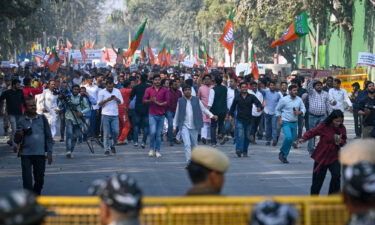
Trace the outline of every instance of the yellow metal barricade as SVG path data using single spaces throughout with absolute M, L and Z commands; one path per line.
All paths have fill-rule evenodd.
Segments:
M 143 200 L 143 208 L 140 219 L 141 224 L 150 225 L 244 225 L 249 223 L 251 211 L 255 204 L 267 199 L 272 199 L 279 202 L 293 205 L 299 211 L 299 220 L 297 224 L 304 225 L 343 225 L 348 221 L 349 215 L 343 204 L 340 196 L 321 197 L 299 196 L 277 196 L 273 197 L 145 197 Z M 41 197 L 37 200 L 55 215 L 48 216 L 45 222 L 46 225 L 99 225 L 99 199 L 95 197 L 54 197 Z

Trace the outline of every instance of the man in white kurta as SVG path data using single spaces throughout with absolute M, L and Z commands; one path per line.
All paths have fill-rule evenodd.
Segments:
M 44 90 L 40 97 L 39 95 L 38 98 L 38 106 L 46 117 L 50 126 L 52 135 L 53 139 L 54 138 L 56 134 L 56 129 L 58 117 L 57 110 L 58 110 L 57 103 L 58 95 L 54 95 L 53 91 L 55 87 L 55 81 L 50 81 L 48 85 L 48 88 Z

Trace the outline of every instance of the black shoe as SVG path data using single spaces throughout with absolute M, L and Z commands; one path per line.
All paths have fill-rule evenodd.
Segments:
M 276 146 L 278 142 L 277 140 L 274 140 L 272 144 L 272 146 Z
M 116 154 L 116 150 L 114 146 L 111 147 L 111 152 L 114 154 Z
M 142 143 L 141 146 L 142 149 L 145 149 L 145 143 Z
M 13 144 L 11 140 L 8 140 L 7 143 L 9 146 L 13 146 Z
M 104 154 L 106 155 L 104 156 L 110 156 L 110 151 L 106 150 Z
M 298 145 L 295 141 L 292 145 L 294 149 L 297 149 L 298 147 Z
M 229 139 L 226 135 L 220 143 L 220 145 L 224 145 L 228 140 L 229 142 Z
M 248 154 L 247 153 L 243 153 L 242 156 L 243 157 L 248 157 Z
M 206 144 L 207 143 L 206 139 L 202 137 L 201 140 L 203 144 Z
M 235 151 L 237 152 L 235 152 L 238 157 L 241 157 L 241 152 L 237 150 Z
M 62 138 L 58 141 L 60 142 L 64 142 L 64 138 Z
M 284 157 L 282 152 L 279 152 L 279 159 L 282 163 L 284 161 Z
M 174 146 L 174 144 L 172 142 L 168 145 L 170 146 Z
M 266 146 L 270 146 L 271 145 L 270 141 L 267 141 L 266 144 Z

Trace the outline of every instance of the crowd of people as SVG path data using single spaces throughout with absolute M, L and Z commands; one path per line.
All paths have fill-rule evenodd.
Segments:
M 9 135 L 8 143 L 21 157 L 24 187 L 40 194 L 42 188 L 46 161 L 43 155 L 47 154 L 47 162 L 52 164 L 52 149 L 55 141 L 65 142 L 67 158 L 74 158 L 74 148 L 78 142 L 86 142 L 92 152 L 93 141 L 103 147 L 105 156 L 116 155 L 116 146 L 133 143 L 134 147 L 148 148 L 148 157 L 162 157 L 161 143 L 166 140 L 169 146 L 183 143 L 186 163 L 191 161 L 192 149 L 200 143 L 214 147 L 218 144 L 223 145 L 233 138 L 234 152 L 238 157 L 248 157 L 249 144 L 256 145 L 258 140 L 265 138 L 267 145 L 278 146 L 281 130 L 284 135 L 278 156 L 281 163 L 288 163 L 288 156 L 292 147 L 297 148 L 300 143 L 308 141 L 308 152 L 314 160 L 313 182 L 310 194 L 319 194 L 327 169 L 333 174 L 329 193 L 336 193 L 340 188 L 340 165 L 338 161 L 339 150 L 347 142 L 347 134 L 343 121 L 345 109 L 354 114 L 356 138 L 364 138 L 375 137 L 375 100 L 374 82 L 366 81 L 362 91 L 357 83 L 353 84 L 353 92 L 350 97 L 345 89 L 341 88 L 341 80 L 328 77 L 321 81 L 314 76 L 308 77 L 293 75 L 284 78 L 279 74 L 262 74 L 258 80 L 254 80 L 251 74 L 245 76 L 242 71 L 238 76 L 231 70 L 226 68 L 213 70 L 209 72 L 205 69 L 177 67 L 161 68 L 157 65 L 153 66 L 139 65 L 137 70 L 131 71 L 122 67 L 97 68 L 86 67 L 80 70 L 60 69 L 55 73 L 51 73 L 45 68 L 21 68 L 3 69 L 0 78 L 1 91 L 0 100 L 3 117 L 4 132 Z M 320 142 L 316 145 L 315 136 L 320 136 Z M 60 140 L 55 139 L 60 127 Z M 32 185 L 32 170 L 36 184 Z

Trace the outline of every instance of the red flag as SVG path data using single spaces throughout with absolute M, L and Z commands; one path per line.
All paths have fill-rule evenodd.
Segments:
M 60 60 L 58 56 L 57 55 L 56 51 L 53 49 L 51 54 L 49 56 L 48 60 L 46 61 L 46 65 L 49 67 L 52 72 L 54 72 L 59 68 L 60 64 Z
M 259 78 L 259 72 L 256 60 L 256 55 L 254 50 L 254 46 L 253 45 L 251 52 L 250 58 L 252 70 L 252 72 L 254 80 L 258 80 Z
M 109 51 L 110 50 L 106 49 L 104 55 L 104 59 L 106 62 L 110 62 L 110 58 Z
M 214 59 L 210 57 L 208 57 L 207 60 L 206 67 L 212 67 Z
M 233 9 L 231 9 L 231 11 L 224 29 L 223 33 L 219 39 L 219 41 L 228 51 L 230 56 L 232 54 L 234 41 L 234 36 L 233 38 L 234 30 L 233 13 Z
M 124 57 L 126 57 L 133 56 L 141 41 L 143 34 L 143 32 L 145 28 L 147 22 L 147 18 L 144 23 L 141 25 L 132 41 L 130 46 Z
M 89 49 L 90 47 L 89 41 L 87 40 L 85 40 L 84 43 L 84 47 L 85 49 Z
M 169 66 L 168 65 L 167 53 L 167 49 L 164 43 L 163 46 L 161 50 L 158 55 L 158 61 L 160 65 L 160 66 L 165 67 Z
M 155 57 L 153 53 L 152 49 L 150 45 L 148 45 L 147 51 L 149 59 L 150 64 L 153 65 L 155 64 Z

